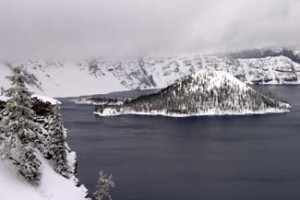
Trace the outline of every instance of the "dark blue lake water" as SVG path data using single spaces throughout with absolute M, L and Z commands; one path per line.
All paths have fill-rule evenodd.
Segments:
M 65 126 L 69 129 L 69 136 L 68 141 L 72 149 L 77 152 L 79 163 L 79 177 L 81 181 L 89 190 L 94 191 L 98 171 L 102 169 L 107 173 L 112 173 L 117 186 L 112 191 L 113 200 L 300 200 L 300 86 L 271 86 L 266 88 L 283 97 L 293 106 L 292 113 L 258 116 L 170 118 L 166 117 L 126 116 L 107 118 L 96 117 L 92 114 L 94 107 L 86 105 L 78 105 L 65 101 L 62 109 Z

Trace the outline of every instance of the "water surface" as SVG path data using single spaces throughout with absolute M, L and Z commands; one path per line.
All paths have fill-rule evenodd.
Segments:
M 68 141 L 72 149 L 76 151 L 78 155 L 79 164 L 78 168 L 80 181 L 90 190 L 94 191 L 98 171 L 102 169 L 106 172 L 114 175 L 116 187 L 112 192 L 113 200 L 300 200 L 300 86 L 269 86 L 264 87 L 285 98 L 293 107 L 291 113 L 259 116 L 207 117 L 176 118 L 145 116 L 126 116 L 103 118 L 92 115 L 94 107 L 87 105 L 76 105 L 65 100 L 62 109 L 65 126 L 69 129 L 69 137 Z

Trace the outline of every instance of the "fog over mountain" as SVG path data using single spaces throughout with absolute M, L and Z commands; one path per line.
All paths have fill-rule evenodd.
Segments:
M 300 16 L 297 10 L 300 6 L 300 1 L 295 0 L 174 0 L 44 0 L 0 0 L 0 59 L 53 57 L 58 56 L 69 56 L 118 55 L 128 54 L 137 55 L 148 53 L 182 53 L 199 52 L 208 53 L 239 49 L 249 47 L 283 45 L 300 45 Z

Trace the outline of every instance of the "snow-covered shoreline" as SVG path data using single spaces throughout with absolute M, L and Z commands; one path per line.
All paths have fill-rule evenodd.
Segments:
M 181 118 L 190 117 L 211 116 L 236 116 L 255 115 L 276 114 L 282 113 L 286 113 L 290 112 L 289 107 L 287 109 L 283 109 L 269 108 L 263 110 L 253 111 L 249 110 L 245 110 L 238 112 L 233 111 L 229 111 L 211 110 L 199 113 L 184 114 L 174 113 L 167 113 L 166 111 L 162 111 L 142 112 L 137 112 L 132 110 L 128 110 L 118 111 L 115 109 L 108 108 L 104 109 L 102 113 L 98 112 L 95 111 L 94 114 L 98 116 L 105 117 L 109 117 L 125 115 L 133 115 L 154 116 L 161 116 L 172 117 Z

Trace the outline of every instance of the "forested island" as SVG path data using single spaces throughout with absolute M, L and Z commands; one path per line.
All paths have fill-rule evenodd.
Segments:
M 212 115 L 234 115 L 257 114 L 278 113 L 289 112 L 290 105 L 283 100 L 270 93 L 262 93 L 258 92 L 249 86 L 228 73 L 223 71 L 218 71 L 202 70 L 185 79 L 169 86 L 156 93 L 147 95 L 143 95 L 134 99 L 126 100 L 121 103 L 118 101 L 112 99 L 108 99 L 107 102 L 96 106 L 95 114 L 102 116 L 110 116 L 126 114 L 156 115 L 177 116 L 189 116 Z

